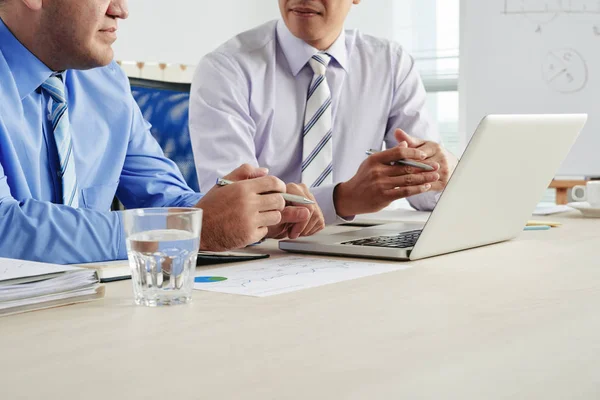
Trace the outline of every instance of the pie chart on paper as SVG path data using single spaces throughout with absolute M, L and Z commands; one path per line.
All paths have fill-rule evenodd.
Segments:
M 197 283 L 211 283 L 223 281 L 227 280 L 228 279 L 224 277 L 212 276 L 197 276 L 199 277 L 195 277 L 194 282 Z

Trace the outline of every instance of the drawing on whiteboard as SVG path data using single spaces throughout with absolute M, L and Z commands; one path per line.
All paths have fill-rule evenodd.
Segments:
M 559 93 L 565 93 L 565 94 L 578 92 L 585 88 L 588 80 L 588 69 L 585 59 L 576 50 L 567 48 L 549 51 L 546 55 L 542 67 L 543 78 L 547 85 L 553 90 Z
M 517 14 L 521 15 L 526 14 L 600 14 L 600 1 L 596 0 L 505 0 L 505 14 Z
M 509 15 L 516 15 L 525 17 L 533 23 L 537 25 L 536 32 L 541 34 L 542 28 L 541 26 L 551 22 L 559 16 L 559 12 L 548 4 L 550 0 L 537 1 L 525 0 L 505 0 L 504 14 Z M 537 4 L 539 3 L 546 3 L 544 4 Z
M 596 15 L 600 16 L 600 0 L 505 0 L 504 15 L 516 15 L 525 17 L 533 23 L 537 25 L 536 32 L 541 34 L 542 30 L 542 26 L 551 22 L 562 15 Z M 598 27 L 594 26 L 594 32 L 596 34 Z

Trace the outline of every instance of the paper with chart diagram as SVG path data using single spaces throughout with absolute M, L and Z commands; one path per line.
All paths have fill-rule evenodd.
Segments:
M 340 259 L 328 259 L 292 256 L 263 260 L 259 260 L 235 266 L 197 271 L 194 289 L 259 297 L 270 296 L 354 279 L 409 268 L 409 264 L 399 263 L 386 263 L 351 261 Z

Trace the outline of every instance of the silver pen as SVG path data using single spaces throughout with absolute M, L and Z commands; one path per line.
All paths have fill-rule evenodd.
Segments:
M 432 171 L 435 169 L 434 168 L 427 164 L 422 163 L 418 162 L 401 159 L 393 162 L 392 165 L 395 164 L 400 164 L 413 167 L 422 169 L 426 171 Z M 379 152 L 379 151 L 371 149 L 364 152 L 368 155 L 371 155 Z
M 285 193 L 280 193 L 285 200 L 292 203 L 309 205 L 311 204 L 315 204 L 315 202 L 311 200 L 301 196 Z M 233 184 L 234 182 L 226 179 L 220 178 L 218 178 L 216 183 L 217 185 L 222 186 Z

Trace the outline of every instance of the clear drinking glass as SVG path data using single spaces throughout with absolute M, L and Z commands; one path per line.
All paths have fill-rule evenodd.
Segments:
M 129 263 L 132 271 L 132 280 L 135 303 L 139 305 L 154 306 L 170 305 L 188 303 L 191 299 L 197 256 L 200 244 L 202 210 L 197 208 L 147 208 L 128 210 L 124 211 L 124 224 L 126 236 Z

